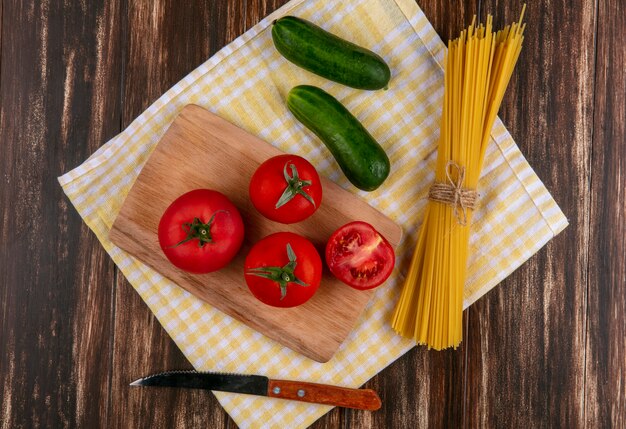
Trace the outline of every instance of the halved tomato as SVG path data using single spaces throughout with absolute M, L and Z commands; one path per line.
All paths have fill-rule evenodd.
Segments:
M 340 280 L 353 288 L 362 290 L 369 289 L 379 286 L 391 275 L 395 262 L 395 255 L 392 247 L 383 236 L 368 223 L 360 221 L 356 221 L 347 224 L 336 230 L 327 242 L 325 254 L 326 262 L 331 272 Z

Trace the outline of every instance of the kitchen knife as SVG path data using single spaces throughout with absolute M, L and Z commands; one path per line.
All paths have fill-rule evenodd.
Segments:
M 206 372 L 186 371 L 170 371 L 141 378 L 131 383 L 130 386 L 147 386 L 191 388 L 209 390 L 255 395 L 351 408 L 367 410 L 378 410 L 381 406 L 381 402 L 376 392 L 370 389 L 356 389 L 298 381 L 274 380 L 264 376 Z

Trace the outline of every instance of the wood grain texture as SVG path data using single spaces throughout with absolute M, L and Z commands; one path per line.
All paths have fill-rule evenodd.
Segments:
M 117 282 L 116 314 L 114 332 L 124 336 L 115 338 L 115 351 L 111 378 L 110 393 L 112 397 L 110 427 L 117 428 L 139 428 L 143 427 L 160 428 L 193 428 L 202 427 L 219 429 L 231 427 L 231 422 L 213 395 L 207 391 L 187 389 L 144 389 L 130 388 L 129 383 L 152 372 L 159 372 L 171 369 L 193 369 L 189 363 L 149 310 L 136 292 L 120 275 Z
M 585 333 L 587 295 L 586 291 L 589 237 L 589 165 L 591 149 L 593 110 L 593 76 L 595 7 L 592 1 L 577 2 L 574 7 L 570 1 L 553 0 L 529 4 L 524 18 L 527 23 L 523 51 L 507 91 L 500 115 L 524 154 L 554 196 L 571 225 L 498 287 L 469 309 L 469 324 L 467 383 L 467 399 L 468 427 L 578 427 L 583 426 Z M 512 22 L 519 16 L 523 1 L 504 2 L 483 0 L 481 7 L 482 19 L 490 12 L 495 16 L 496 27 Z
M 619 0 L 599 1 L 597 21 L 597 49 L 595 65 L 595 93 L 592 159 L 591 163 L 590 242 L 588 264 L 589 270 L 587 290 L 588 295 L 586 336 L 585 385 L 585 423 L 587 427 L 620 428 L 626 427 L 626 196 L 626 50 L 623 43 L 626 39 L 626 4 Z
M 287 0 L 236 0 L 183 2 L 135 0 L 64 2 L 2 0 L 0 10 L 0 264 L 0 428 L 41 427 L 236 427 L 212 396 L 204 392 L 127 389 L 127 384 L 138 376 L 162 370 L 191 367 L 133 289 L 115 268 L 63 195 L 54 178 L 74 166 L 129 123 L 180 78 Z M 496 426 L 563 427 L 623 427 L 625 423 L 625 334 L 624 161 L 624 9 L 622 0 L 562 1 L 529 2 L 527 37 L 522 56 L 507 94 L 501 116 L 532 165 L 570 219 L 570 227 L 509 278 L 465 313 L 466 334 L 460 351 L 435 353 L 415 348 L 365 385 L 378 391 L 384 404 L 375 413 L 337 408 L 314 423 L 313 428 L 375 428 Z M 420 0 L 419 4 L 444 40 L 469 23 L 473 13 L 494 12 L 499 23 L 516 19 L 521 2 Z
M 399 244 L 402 234 L 400 227 L 362 200 L 324 177 L 320 177 L 323 190 L 322 204 L 312 216 L 301 222 L 285 225 L 268 220 L 255 209 L 246 192 L 253 174 L 264 161 L 283 152 L 199 106 L 189 105 L 182 109 L 153 151 L 126 198 L 109 235 L 112 242 L 130 253 L 194 295 L 274 340 L 319 362 L 327 362 L 351 331 L 374 291 L 359 291 L 346 285 L 324 270 L 320 287 L 312 298 L 304 304 L 293 308 L 278 309 L 262 304 L 249 292 L 243 277 L 245 257 L 252 245 L 270 234 L 287 231 L 309 238 L 322 256 L 327 240 L 335 230 L 354 220 L 362 220 L 372 225 L 395 247 Z M 204 275 L 192 274 L 178 269 L 167 260 L 159 245 L 158 231 L 160 218 L 170 204 L 181 195 L 195 189 L 212 189 L 226 195 L 239 211 L 246 227 L 242 248 L 232 262 L 218 271 Z
M 373 389 L 357 389 L 328 385 L 298 381 L 286 380 L 274 380 L 270 379 L 268 387 L 268 396 L 282 399 L 330 405 L 369 411 L 375 411 L 381 408 L 381 400 Z
M 0 158 L 0 344 L 0 428 L 38 427 L 94 427 L 108 422 L 108 409 L 112 319 L 111 285 L 114 278 L 113 264 L 63 194 L 55 177 L 81 162 L 105 140 L 119 132 L 120 39 L 116 29 L 120 3 L 112 0 L 105 5 L 37 1 L 28 3 L 4 2 L 2 6 L 2 32 L 0 86 L 0 141 L 3 149 Z

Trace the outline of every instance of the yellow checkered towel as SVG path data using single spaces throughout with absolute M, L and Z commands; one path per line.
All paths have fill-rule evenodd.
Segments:
M 293 0 L 260 22 L 184 78 L 144 112 L 129 127 L 94 153 L 86 162 L 58 179 L 70 200 L 136 290 L 196 369 L 262 374 L 273 377 L 358 387 L 415 345 L 413 341 L 398 337 L 388 324 L 401 287 L 423 215 L 428 189 L 433 180 L 443 92 L 443 55 L 446 48 L 414 0 Z M 320 364 L 282 346 L 209 306 L 109 242 L 107 234 L 132 184 L 163 133 L 181 109 L 189 103 L 198 104 L 288 152 L 300 154 L 310 160 L 321 173 L 365 199 L 403 227 L 406 236 L 397 250 L 397 267 L 388 283 L 377 289 L 354 330 L 329 362 Z M 501 122 L 496 120 L 480 183 L 481 205 L 475 212 L 465 299 L 466 308 L 511 273 L 567 225 L 565 217 L 525 159 Z M 319 85 L 339 99 L 360 119 L 389 155 L 392 166 L 391 175 L 377 191 L 369 193 L 358 191 L 346 180 L 328 150 L 289 113 L 284 102 L 289 89 L 298 84 Z M 384 57 L 393 72 L 387 91 L 360 91 L 330 82 L 303 70 L 284 59 L 273 46 L 270 31 L 272 20 L 287 14 L 303 17 L 342 37 L 369 48 Z M 236 394 L 215 393 L 219 401 L 240 427 L 304 428 L 328 411 L 331 407 Z

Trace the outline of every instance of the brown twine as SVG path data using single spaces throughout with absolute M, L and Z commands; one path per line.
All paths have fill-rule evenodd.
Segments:
M 465 179 L 465 168 L 451 160 L 447 162 L 445 169 L 448 183 L 436 182 L 430 187 L 428 199 L 452 206 L 454 210 L 453 212 L 459 224 L 463 226 L 467 225 L 467 209 L 473 210 L 476 205 L 478 197 L 478 193 L 472 189 L 463 188 L 463 183 Z M 453 178 L 452 169 L 457 169 L 457 177 L 456 182 Z

